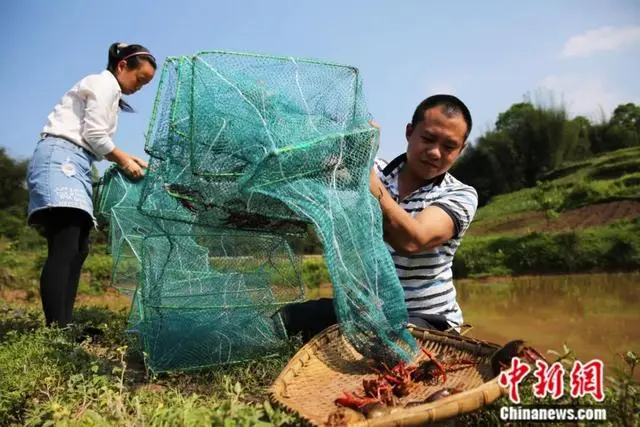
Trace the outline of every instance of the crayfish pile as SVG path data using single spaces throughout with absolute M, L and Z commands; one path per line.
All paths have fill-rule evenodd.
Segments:
M 374 418 L 388 414 L 395 408 L 400 407 L 405 408 L 431 402 L 461 391 L 456 388 L 443 388 L 436 391 L 423 400 L 410 402 L 400 406 L 400 399 L 409 396 L 415 387 L 420 383 L 432 386 L 446 383 L 448 372 L 460 370 L 476 365 L 478 361 L 469 359 L 438 358 L 423 347 L 422 351 L 428 358 L 413 365 L 408 365 L 402 362 L 391 368 L 383 363 L 378 367 L 372 366 L 373 371 L 377 373 L 377 378 L 363 379 L 362 390 L 358 394 L 345 391 L 343 396 L 336 399 L 335 404 L 340 408 L 330 415 L 327 424 L 332 425 L 337 425 L 366 418 Z

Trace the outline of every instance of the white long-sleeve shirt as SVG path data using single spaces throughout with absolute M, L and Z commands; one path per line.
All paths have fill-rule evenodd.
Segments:
M 111 72 L 106 70 L 98 74 L 89 75 L 78 82 L 65 94 L 49 115 L 41 133 L 66 139 L 84 148 L 93 153 L 97 160 L 101 160 L 115 148 L 112 138 L 117 126 L 119 106 L 119 101 L 122 94 L 119 84 Z

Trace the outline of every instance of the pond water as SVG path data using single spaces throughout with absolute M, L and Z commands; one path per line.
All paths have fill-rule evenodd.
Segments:
M 621 274 L 584 274 L 545 276 L 508 277 L 456 280 L 455 283 L 465 322 L 472 325 L 469 336 L 499 344 L 520 338 L 536 348 L 551 361 L 556 358 L 547 350 L 553 350 L 562 354 L 565 343 L 577 359 L 585 362 L 597 358 L 605 363 L 605 375 L 613 374 L 612 366 L 624 367 L 620 354 L 631 350 L 640 355 L 640 272 Z M 307 298 L 330 297 L 332 293 L 330 284 L 307 292 Z M 637 368 L 634 377 L 640 380 L 640 368 Z
M 489 278 L 481 280 L 460 280 L 456 282 L 460 302 L 466 322 L 473 326 L 468 335 L 500 344 L 516 338 L 523 339 L 547 356 L 547 351 L 552 349 L 562 354 L 565 343 L 575 357 L 584 362 L 596 358 L 605 362 L 605 374 L 611 375 L 614 364 L 622 368 L 624 364 L 619 354 L 632 350 L 640 355 L 640 273 L 622 274 L 595 274 L 506 278 Z M 640 379 L 640 371 L 633 376 Z M 555 356 L 550 355 L 549 360 L 553 360 Z

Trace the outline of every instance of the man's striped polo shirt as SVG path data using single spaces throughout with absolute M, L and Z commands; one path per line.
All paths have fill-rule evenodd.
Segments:
M 398 173 L 406 162 L 406 153 L 388 163 L 381 159 L 376 159 L 375 163 L 378 176 L 397 203 L 413 217 L 429 206 L 436 206 L 441 208 L 452 218 L 456 231 L 453 238 L 440 246 L 424 252 L 405 256 L 399 255 L 387 244 L 393 258 L 398 276 L 405 292 L 405 299 L 410 317 L 425 317 L 422 315 L 443 315 L 451 326 L 460 326 L 463 322 L 462 313 L 456 299 L 456 292 L 452 278 L 452 263 L 457 249 L 476 212 L 478 199 L 476 190 L 453 177 L 448 172 L 416 190 L 400 201 L 398 189 Z

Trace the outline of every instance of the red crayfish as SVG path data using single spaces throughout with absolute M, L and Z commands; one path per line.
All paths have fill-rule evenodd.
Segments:
M 447 357 L 440 359 L 424 348 L 421 351 L 429 358 L 416 364 L 411 365 L 401 362 L 391 368 L 384 363 L 379 367 L 371 367 L 379 375 L 373 379 L 363 379 L 362 395 L 346 392 L 334 402 L 339 406 L 355 409 L 370 418 L 384 414 L 383 408 L 396 405 L 399 398 L 409 395 L 417 382 L 427 382 L 431 384 L 436 384 L 440 381 L 444 384 L 447 380 L 447 372 L 466 368 L 478 363 L 474 360 L 458 359 Z
M 534 364 L 536 360 L 546 361 L 545 357 L 538 351 L 534 348 L 526 345 L 525 341 L 518 339 L 509 342 L 495 352 L 491 358 L 491 362 L 492 372 L 494 376 L 498 376 L 502 370 L 508 368 L 510 365 L 513 357 L 523 358 L 526 363 Z

